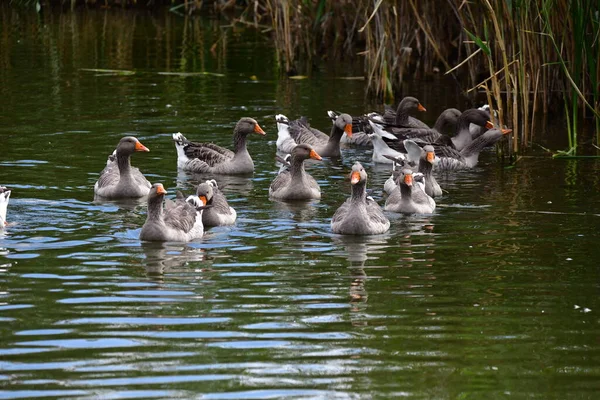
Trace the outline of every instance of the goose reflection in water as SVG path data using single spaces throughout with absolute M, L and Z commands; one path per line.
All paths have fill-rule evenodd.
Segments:
M 344 253 L 349 263 L 348 272 L 350 278 L 349 293 L 349 299 L 351 306 L 350 310 L 357 318 L 352 319 L 352 325 L 365 325 L 367 322 L 360 317 L 367 307 L 368 295 L 366 284 L 368 276 L 365 269 L 373 266 L 365 266 L 367 260 L 376 260 L 379 254 L 389 250 L 388 234 L 373 236 L 333 236 L 333 241 L 341 249 L 335 253 Z
M 193 270 L 198 270 L 188 265 L 196 262 L 203 270 L 211 267 L 205 263 L 206 259 L 205 249 L 191 247 L 190 245 L 164 242 L 142 242 L 142 247 L 145 257 L 143 263 L 146 271 L 148 275 L 161 276 L 166 272 L 175 272 L 179 270 L 185 270 L 186 274 Z

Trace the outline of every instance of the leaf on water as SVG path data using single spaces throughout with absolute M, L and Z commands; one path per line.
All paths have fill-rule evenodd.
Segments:
M 309 76 L 301 75 L 293 75 L 295 76 L 290 76 L 289 79 L 300 80 L 307 79 L 308 77 Z
M 130 75 L 134 75 L 136 71 L 127 70 L 123 70 L 103 69 L 81 68 L 80 67 L 80 71 L 84 71 L 91 72 L 101 73 L 105 76 L 112 75 L 124 75 L 122 76 Z
M 166 72 L 158 72 L 159 75 L 165 75 L 180 76 L 184 77 L 203 76 L 210 76 L 221 77 L 225 77 L 225 74 L 202 71 L 204 72 L 168 72 L 164 71 Z

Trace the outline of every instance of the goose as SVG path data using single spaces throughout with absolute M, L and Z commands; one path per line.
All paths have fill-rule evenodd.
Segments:
M 512 132 L 512 129 L 502 129 L 496 128 L 487 131 L 475 139 L 467 146 L 460 151 L 447 147 L 441 148 L 442 152 L 439 156 L 440 160 L 436 165 L 436 169 L 444 171 L 466 169 L 475 167 L 477 165 L 480 152 L 486 147 L 494 144 L 504 136 Z M 439 147 L 436 151 L 440 150 Z
M 352 187 L 351 192 L 351 197 L 344 202 L 336 211 L 333 216 L 331 222 L 331 228 L 334 233 L 349 235 L 368 235 L 385 233 L 390 228 L 390 222 L 383 212 L 381 208 L 372 198 L 367 196 L 366 192 L 367 174 L 363 167 L 359 162 L 355 162 L 350 175 L 350 179 Z
M 416 152 L 413 151 L 404 153 L 390 147 L 384 138 L 397 141 L 397 137 L 382 129 L 381 123 L 381 117 L 375 113 L 371 113 L 367 115 L 369 123 L 373 131 L 370 135 L 373 145 L 373 151 L 372 158 L 375 163 L 393 164 L 395 158 L 396 159 L 401 160 L 406 159 L 408 162 L 417 163 L 421 153 L 420 149 Z
M 211 206 L 203 211 L 202 220 L 204 227 L 230 225 L 234 224 L 237 216 L 236 210 L 229 205 L 225 196 L 219 189 L 216 180 L 212 179 L 199 184 L 197 188 L 196 195 L 206 205 Z
M 473 124 L 471 124 L 469 128 L 472 138 L 475 139 L 486 131 L 486 128 Z M 478 108 L 478 109 L 483 111 L 487 113 L 488 118 L 492 123 L 496 125 L 498 123 L 497 118 L 493 118 L 492 117 L 490 111 L 490 107 L 488 104 L 484 104 L 484 105 Z M 495 116 L 496 117 L 496 112 L 495 114 L 494 112 Z
M 7 209 L 11 192 L 8 188 L 0 185 L 0 231 L 3 230 L 6 225 L 8 225 L 7 220 L 6 222 Z
M 148 197 L 148 205 L 147 218 L 140 232 L 140 239 L 146 241 L 166 241 L 187 242 L 202 237 L 204 233 L 204 229 L 202 221 L 202 213 L 205 205 L 202 199 L 190 195 L 189 202 L 179 192 L 175 202 L 169 200 L 164 208 L 163 205 L 164 197 L 167 192 L 162 184 L 154 183 L 151 188 Z
M 371 131 L 370 127 L 367 122 L 366 118 L 363 115 L 358 117 L 352 117 L 352 132 L 351 136 L 348 136 L 345 131 L 340 140 L 340 143 L 356 145 L 362 147 L 372 147 L 372 143 L 369 134 Z M 334 111 L 329 110 L 327 113 L 333 123 L 341 113 Z
M 137 168 L 131 166 L 130 157 L 134 152 L 147 152 L 150 150 L 142 144 L 138 139 L 132 136 L 128 136 L 121 139 L 115 151 L 108 157 L 107 164 L 101 173 L 99 178 L 94 186 L 94 192 L 96 197 L 104 199 L 114 199 L 137 198 L 146 196 L 149 192 L 151 184 Z
M 329 136 L 318 130 L 310 127 L 304 119 L 290 121 L 285 115 L 277 114 L 276 119 L 278 130 L 277 151 L 284 153 L 291 153 L 297 144 L 305 143 L 311 145 L 314 150 L 322 157 L 341 157 L 340 144 L 340 140 L 344 132 L 348 135 L 352 136 L 352 117 L 347 114 L 340 114 L 334 122 Z
M 419 100 L 413 97 L 407 96 L 402 99 L 399 104 L 396 111 L 387 108 L 383 115 L 384 121 L 389 124 L 393 124 L 400 127 L 413 128 L 429 128 L 428 125 L 416 118 L 410 115 L 416 111 L 424 112 L 426 109 L 419 101 Z
M 233 133 L 233 151 L 219 146 L 212 143 L 201 143 L 188 141 L 183 134 L 177 133 L 172 135 L 177 152 L 178 158 L 177 164 L 180 169 L 200 173 L 208 173 L 230 175 L 241 175 L 252 174 L 254 170 L 254 163 L 246 147 L 247 137 L 249 134 L 254 133 L 261 135 L 265 135 L 265 133 L 254 118 L 244 117 L 236 123 Z
M 304 170 L 304 161 L 308 159 L 322 160 L 321 156 L 308 144 L 300 144 L 293 149 L 289 160 L 289 164 L 286 169 L 280 171 L 271 184 L 269 190 L 269 197 L 280 200 L 296 200 L 321 199 L 321 191 L 319 186 L 315 179 Z
M 408 149 L 412 146 L 421 151 L 418 164 L 415 169 L 403 160 L 394 160 L 394 171 L 390 177 L 384 184 L 384 191 L 389 194 L 397 187 L 394 176 L 396 172 L 408 167 L 414 171 L 421 173 L 423 176 L 425 193 L 433 198 L 438 197 L 442 195 L 442 190 L 435 177 L 432 173 L 433 166 L 440 160 L 436 158 L 434 146 L 429 145 L 425 146 L 421 149 L 417 144 L 409 140 L 405 140 L 405 145 Z
M 424 189 L 424 185 L 415 183 L 416 177 L 413 180 L 413 171 L 405 167 L 398 175 L 396 181 L 397 186 L 387 199 L 384 208 L 387 211 L 408 214 L 431 214 L 435 210 L 436 204 L 432 197 L 426 194 Z
M 473 125 L 490 129 L 495 126 L 489 120 L 489 113 L 478 109 L 468 109 L 456 118 L 455 131 L 455 135 L 451 137 L 436 129 L 392 128 L 391 132 L 398 138 L 396 142 L 388 140 L 388 146 L 399 151 L 404 151 L 403 142 L 406 139 L 411 139 L 423 145 L 428 144 L 433 144 L 437 146 L 449 146 L 460 151 L 473 140 L 469 126 Z M 453 119 L 451 115 L 455 115 L 453 111 L 449 111 L 448 115 L 443 119 Z

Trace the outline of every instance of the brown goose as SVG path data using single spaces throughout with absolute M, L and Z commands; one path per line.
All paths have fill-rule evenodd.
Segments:
M 427 110 L 425 108 L 419 101 L 419 100 L 413 97 L 407 96 L 402 99 L 399 104 L 396 111 L 386 108 L 383 115 L 384 122 L 401 127 L 412 128 L 430 128 L 427 124 L 412 116 L 409 114 L 419 111 L 423 112 Z
M 204 143 L 192 142 L 186 139 L 181 133 L 173 134 L 178 156 L 178 167 L 184 170 L 201 173 L 209 173 L 233 175 L 242 175 L 254 173 L 254 163 L 246 147 L 247 135 L 253 133 L 265 135 L 263 129 L 258 125 L 257 121 L 251 118 L 245 117 L 239 120 L 234 128 L 233 141 L 234 151 L 219 146 L 211 143 Z
M 140 239 L 147 241 L 169 241 L 186 242 L 203 236 L 204 230 L 202 219 L 202 212 L 205 205 L 202 200 L 197 198 L 194 201 L 188 202 L 179 194 L 174 202 L 169 201 L 168 206 L 163 209 L 163 203 L 164 197 L 167 192 L 161 183 L 155 183 L 151 188 L 148 198 L 148 205 L 147 218 L 140 232 Z
M 291 153 L 297 144 L 305 143 L 311 145 L 314 150 L 322 157 L 341 157 L 340 140 L 345 131 L 350 137 L 352 134 L 352 119 L 350 115 L 346 114 L 339 115 L 334 122 L 329 136 L 318 130 L 310 127 L 305 120 L 302 119 L 291 121 L 284 115 L 278 114 L 276 118 L 278 130 L 277 151 L 284 153 Z
M 150 190 L 151 184 L 137 168 L 131 166 L 130 161 L 130 156 L 135 152 L 147 152 L 150 150 L 140 142 L 136 137 L 129 136 L 121 139 L 113 155 L 109 156 L 107 163 L 94 187 L 95 196 L 104 199 L 114 199 L 137 198 L 146 196 Z
M 436 205 L 435 200 L 425 193 L 424 186 L 422 183 L 414 184 L 413 170 L 405 168 L 398 174 L 396 181 L 397 186 L 387 199 L 384 207 L 386 211 L 396 212 L 406 214 L 429 214 L 434 212 Z
M 216 181 L 214 180 L 208 180 L 198 185 L 196 194 L 203 203 L 211 207 L 204 210 L 202 220 L 205 227 L 212 226 L 217 226 L 230 225 L 234 224 L 237 216 L 236 211 L 229 205 L 225 196 L 219 189 Z
M 0 185 L 0 231 L 4 229 L 4 227 L 9 224 L 6 221 L 7 209 L 11 192 L 8 188 Z
M 297 200 L 320 199 L 321 195 L 320 187 L 314 178 L 304 170 L 304 161 L 310 159 L 321 160 L 320 155 L 307 144 L 299 144 L 292 150 L 289 162 L 288 167 L 280 171 L 271 184 L 269 190 L 269 197 L 280 200 Z
M 367 196 L 366 192 L 367 174 L 362 165 L 357 161 L 353 166 L 350 178 L 352 186 L 351 197 L 344 202 L 337 210 L 333 216 L 331 222 L 331 228 L 334 233 L 352 235 L 365 235 L 386 233 L 390 226 L 390 222 L 384 214 L 380 206 L 371 198 Z

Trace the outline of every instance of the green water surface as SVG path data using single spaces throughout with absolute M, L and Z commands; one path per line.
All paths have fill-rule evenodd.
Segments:
M 365 81 L 339 78 L 362 75 L 360 58 L 324 64 L 307 79 L 293 80 L 280 76 L 271 40 L 263 33 L 222 20 L 109 9 L 60 14 L 0 7 L 0 184 L 13 188 L 6 231 L 0 235 L 0 398 L 142 398 L 258 399 L 267 398 L 355 399 L 408 397 L 428 399 L 551 398 L 597 398 L 600 392 L 600 245 L 600 163 L 593 160 L 553 160 L 541 157 L 523 158 L 515 168 L 506 168 L 487 150 L 477 168 L 438 176 L 444 191 L 434 215 L 408 217 L 390 214 L 391 231 L 374 237 L 344 237 L 330 233 L 330 217 L 351 191 L 347 176 L 354 161 L 361 161 L 369 173 L 369 193 L 383 205 L 383 185 L 390 167 L 373 165 L 369 149 L 345 148 L 342 160 L 315 162 L 306 167 L 322 186 L 323 199 L 302 205 L 269 201 L 268 188 L 279 167 L 275 164 L 275 113 L 309 117 L 314 126 L 329 132 L 328 109 L 357 114 L 383 107 L 364 98 Z M 239 217 L 234 227 L 211 228 L 203 239 L 187 244 L 146 244 L 137 239 L 146 214 L 145 204 L 94 203 L 93 186 L 109 155 L 123 135 L 136 135 L 150 150 L 131 159 L 152 182 L 162 182 L 173 196 L 176 189 L 191 193 L 202 177 L 177 170 L 172 134 L 180 131 L 193 140 L 210 141 L 230 147 L 233 124 L 243 116 L 255 117 L 268 135 L 250 137 L 249 148 L 257 169 L 252 177 L 218 177 L 219 182 Z M 455 86 L 441 79 L 407 86 L 429 110 L 422 119 L 431 124 L 445 107 L 466 108 Z

